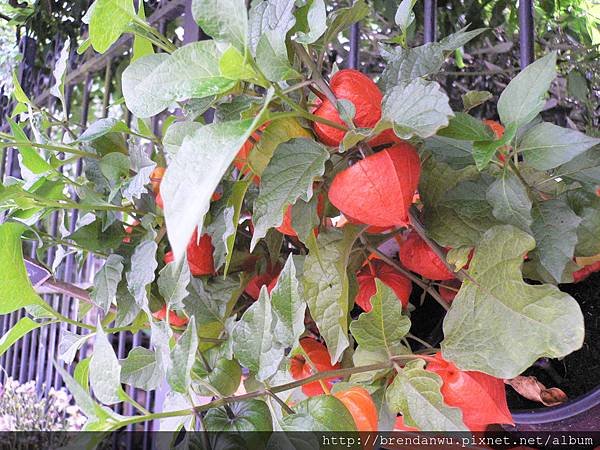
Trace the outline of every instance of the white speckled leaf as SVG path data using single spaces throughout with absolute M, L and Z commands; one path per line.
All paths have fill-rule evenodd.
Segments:
M 411 81 L 402 81 L 388 91 L 383 100 L 383 105 L 382 121 L 388 121 L 392 123 L 397 136 L 403 139 L 408 139 L 414 136 L 425 138 L 435 135 L 438 129 L 448 126 L 450 117 L 455 116 L 449 105 L 449 100 L 447 96 L 441 89 L 438 83 L 417 78 Z
M 275 338 L 285 347 L 296 347 L 299 339 L 305 329 L 304 323 L 306 304 L 302 296 L 301 287 L 296 276 L 296 268 L 291 254 L 284 267 L 279 275 L 277 283 L 271 293 L 271 297 L 274 323 L 273 326 Z
M 394 356 L 393 349 L 408 332 L 411 325 L 410 320 L 407 316 L 402 314 L 402 306 L 395 294 L 392 290 L 378 279 L 375 279 L 377 290 L 375 294 L 371 299 L 372 309 L 369 313 L 362 313 L 357 320 L 353 321 L 350 326 L 351 331 L 358 344 L 364 349 L 374 351 L 385 349 L 389 356 Z
M 358 233 L 358 227 L 353 227 L 346 225 L 343 232 L 338 230 L 326 230 L 320 233 L 317 240 L 317 251 L 311 251 L 304 262 L 303 281 L 304 292 L 311 314 L 327 344 L 332 363 L 337 362 L 345 349 L 349 346 L 348 331 L 348 307 L 349 284 L 346 269 L 350 252 Z
M 406 425 L 416 427 L 423 431 L 466 431 L 467 429 L 463 422 L 460 409 L 447 406 L 444 402 L 440 389 L 442 385 L 442 380 L 437 374 L 424 370 L 422 361 L 416 361 L 407 364 L 404 369 L 397 374 L 392 384 L 387 388 L 386 395 L 387 402 L 392 411 L 402 413 Z
M 255 201 L 253 214 L 254 230 L 250 250 L 255 247 L 259 239 L 263 238 L 269 229 L 280 226 L 287 207 L 294 204 L 298 198 L 308 201 L 312 197 L 314 179 L 324 173 L 325 163 L 329 157 L 328 151 L 320 144 L 311 139 L 297 138 L 279 145 L 262 175 L 259 195 Z
M 110 254 L 104 265 L 94 277 L 94 282 L 92 291 L 90 295 L 92 301 L 106 313 L 116 298 L 118 284 L 121 280 L 123 268 L 123 257 L 117 254 Z
M 443 327 L 445 339 L 441 344 L 443 358 L 454 362 L 461 370 L 478 370 L 500 378 L 512 378 L 520 374 L 540 357 L 562 357 L 580 348 L 583 342 L 584 332 L 583 316 L 577 302 L 567 294 L 550 285 L 529 285 L 523 281 L 521 271 L 524 255 L 536 246 L 532 237 L 510 225 L 492 227 L 484 236 L 477 248 L 470 264 L 469 273 L 474 282 L 468 279 L 464 281 L 444 321 Z
M 120 393 L 122 390 L 120 380 L 121 367 L 112 346 L 108 340 L 107 336 L 103 330 L 99 319 L 98 321 L 96 336 L 94 347 L 90 363 L 89 370 L 90 386 L 96 398 L 103 404 L 110 405 L 117 403 L 121 400 Z
M 142 118 L 150 117 L 159 113 L 176 101 L 181 101 L 193 98 L 204 98 L 219 94 L 227 91 L 235 85 L 236 81 L 221 76 L 219 69 L 219 62 L 220 54 L 213 40 L 205 40 L 188 44 L 176 50 L 170 55 L 162 53 L 147 55 L 136 60 L 125 69 L 122 76 L 122 88 L 127 107 L 135 115 Z
M 249 307 L 235 326 L 232 333 L 233 351 L 235 356 L 241 364 L 255 374 L 258 381 L 265 381 L 275 374 L 284 356 L 284 347 L 275 339 L 273 329 L 273 316 L 271 302 L 265 286 L 263 286 L 258 300 Z
M 194 316 L 192 316 L 184 333 L 179 338 L 175 346 L 171 352 L 171 359 L 173 363 L 167 373 L 167 380 L 171 388 L 175 391 L 181 393 L 187 393 L 191 383 L 191 370 L 195 359 L 198 346 L 198 340 Z

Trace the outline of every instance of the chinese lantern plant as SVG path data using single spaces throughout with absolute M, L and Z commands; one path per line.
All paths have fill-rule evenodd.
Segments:
M 89 42 L 95 51 L 105 52 L 123 32 L 136 31 L 135 57 L 121 75 L 124 105 L 139 121 L 166 114 L 164 137 L 155 136 L 143 126 L 133 130 L 117 119 L 98 120 L 74 141 L 36 144 L 38 148 L 72 154 L 85 168 L 76 181 L 56 168 L 66 162 L 26 148 L 20 163 L 37 179 L 7 181 L 0 196 L 7 219 L 0 227 L 0 314 L 27 307 L 28 315 L 10 330 L 6 342 L 13 342 L 35 328 L 65 320 L 85 331 L 61 335 L 60 359 L 75 366 L 76 380 L 64 372 L 65 382 L 88 417 L 87 430 L 108 430 L 150 420 L 167 419 L 160 427 L 195 429 L 201 417 L 206 429 L 254 431 L 289 430 L 359 431 L 402 427 L 420 430 L 484 430 L 487 426 L 512 423 L 502 380 L 518 376 L 540 357 L 561 358 L 577 350 L 584 340 L 583 317 L 576 301 L 556 286 L 578 280 L 597 267 L 593 256 L 600 254 L 600 209 L 598 205 L 598 139 L 542 121 L 543 98 L 555 76 L 556 54 L 543 56 L 513 79 L 498 100 L 498 119 L 493 124 L 468 113 L 478 94 L 465 96 L 465 111 L 453 111 L 441 86 L 429 78 L 447 55 L 484 30 L 462 30 L 435 43 L 413 49 L 389 43 L 406 42 L 404 34 L 385 43 L 386 67 L 378 78 L 349 69 L 321 75 L 322 50 L 347 26 L 371 14 L 363 0 L 329 13 L 315 1 L 297 9 L 293 1 L 254 1 L 247 17 L 242 0 L 194 0 L 192 10 L 197 23 L 212 39 L 176 47 L 135 14 L 132 2 L 113 12 L 109 0 L 96 0 L 89 14 Z M 22 242 L 36 239 L 47 248 L 75 251 L 79 259 L 93 253 L 104 262 L 87 294 L 77 294 L 98 319 L 94 324 L 62 316 L 36 294 L 24 271 Z M 415 284 L 446 308 L 442 342 L 419 352 L 421 339 L 412 335 L 410 294 Z M 150 348 L 135 347 L 119 361 L 107 337 L 112 333 L 143 330 L 151 334 Z M 86 214 L 57 240 L 43 232 L 52 212 L 77 208 Z M 148 412 L 126 394 L 123 384 L 151 392 L 166 382 L 170 389 L 164 404 Z M 14 95 L 21 109 L 48 119 L 18 87 Z M 129 401 L 138 411 L 127 418 L 102 407 Z M 5 147 L 28 138 L 15 122 L 10 135 L 0 135 Z M 390 240 L 399 242 L 399 255 L 382 254 L 378 247 Z M 122 142 L 130 134 L 128 152 L 99 145 L 102 141 Z M 78 348 L 93 339 L 91 359 L 80 360 Z M 213 124 L 197 119 L 208 107 L 215 109 Z M 170 114 L 177 104 L 186 114 Z M 135 222 L 135 230 L 125 231 L 124 224 Z M 401 31 L 408 26 L 398 13 Z M 66 186 L 76 185 L 77 198 Z M 200 405 L 199 395 L 212 399 Z

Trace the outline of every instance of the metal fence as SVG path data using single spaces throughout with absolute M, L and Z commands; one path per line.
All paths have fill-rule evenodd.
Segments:
M 8 376 L 23 382 L 35 379 L 39 391 L 47 390 L 51 387 L 60 388 L 63 384 L 61 377 L 54 367 L 61 327 L 79 333 L 87 332 L 66 324 L 54 324 L 33 331 L 3 355 L 0 359 L 0 364 L 5 370 L 0 376 L 2 381 Z M 72 48 L 69 60 L 65 88 L 67 108 L 72 114 L 74 94 L 80 95 L 79 107 L 80 125 L 86 126 L 92 105 L 92 96 L 93 81 L 103 77 L 102 102 L 99 115 L 105 117 L 109 115 L 112 80 L 117 62 L 130 55 L 132 44 L 132 35 L 124 35 L 104 55 L 87 53 L 79 56 Z M 36 42 L 30 37 L 21 37 L 20 50 L 23 57 L 18 70 L 18 78 L 25 91 L 37 104 L 51 111 L 56 111 L 55 98 L 48 92 L 53 80 L 47 71 L 35 70 Z M 154 10 L 147 20 L 162 32 L 175 20 L 183 29 L 183 45 L 206 37 L 195 23 L 191 13 L 191 0 L 164 0 L 150 3 Z M 534 28 L 533 23 L 533 0 L 519 0 L 520 46 L 520 64 L 522 69 L 533 61 Z M 91 255 L 80 267 L 71 253 L 59 267 L 54 277 L 65 282 L 83 285 L 91 284 L 99 263 Z M 133 346 L 148 345 L 147 335 L 122 332 L 113 337 L 113 344 L 119 358 L 124 358 Z M 436 41 L 436 0 L 423 0 L 424 42 Z M 78 301 L 73 298 L 55 294 L 45 296 L 45 300 L 65 316 L 76 318 L 78 311 Z M 360 60 L 359 47 L 361 36 L 360 24 L 356 23 L 351 27 L 347 60 L 347 67 L 358 68 Z M 16 149 L 8 149 L 3 152 L 0 164 L 0 176 L 21 177 Z M 135 397 L 148 409 L 160 409 L 164 392 L 160 390 L 150 394 L 130 389 L 129 394 Z M 50 68 L 54 66 L 65 40 L 65 36 L 57 36 L 53 43 L 54 47 L 45 56 L 46 67 Z M 0 317 L 0 336 L 4 334 L 26 313 L 22 310 Z M 5 118 L 9 115 L 13 105 L 4 97 L 0 103 L 0 117 Z M 57 236 L 60 216 L 55 212 L 50 221 L 49 234 Z M 78 216 L 78 210 L 71 210 L 68 222 L 73 232 Z M 56 252 L 51 249 L 46 254 L 45 264 L 51 268 Z M 35 243 L 27 248 L 25 254 L 35 259 L 37 249 Z M 118 413 L 132 414 L 131 405 L 116 407 Z M 151 126 L 157 135 L 160 130 L 160 118 L 154 118 Z M 82 162 L 78 161 L 74 174 L 79 175 L 82 170 Z M 86 357 L 86 347 L 81 350 L 78 361 Z M 125 118 L 128 124 L 132 120 L 129 113 Z M 0 128 L 6 129 L 7 125 L 4 120 Z

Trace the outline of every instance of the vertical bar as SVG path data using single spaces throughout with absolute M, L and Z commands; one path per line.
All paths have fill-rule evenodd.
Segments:
M 185 6 L 184 19 L 184 36 L 183 43 L 186 44 L 200 40 L 200 29 L 197 24 L 193 17 L 191 8 L 192 0 L 186 0 Z
M 424 0 L 424 39 L 425 43 L 436 42 L 436 26 L 437 16 L 436 12 L 437 8 L 437 0 Z
M 350 49 L 348 57 L 348 67 L 352 69 L 358 69 L 359 65 L 359 55 L 360 33 L 360 24 L 357 22 L 352 25 L 350 29 Z
M 534 32 L 533 9 L 533 0 L 519 0 L 518 8 L 519 22 L 520 61 L 521 70 L 523 69 L 533 62 L 534 58 Z

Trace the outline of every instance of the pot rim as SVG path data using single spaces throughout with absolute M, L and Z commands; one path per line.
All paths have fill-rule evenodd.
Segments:
M 574 399 L 560 405 L 552 407 L 533 409 L 525 409 L 510 411 L 515 424 L 539 424 L 555 422 L 573 417 L 583 413 L 599 405 L 600 405 L 600 385 L 593 390 Z

